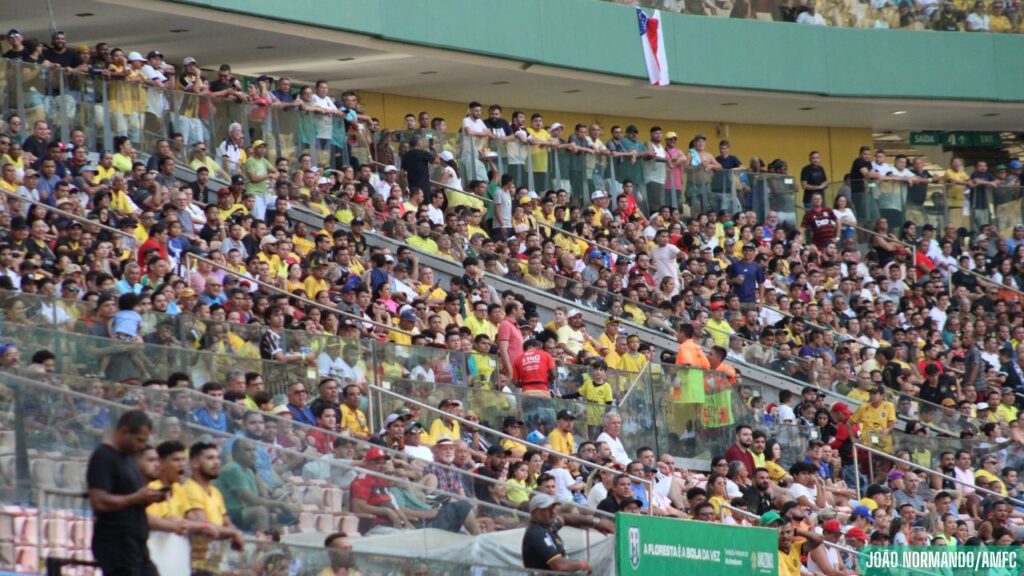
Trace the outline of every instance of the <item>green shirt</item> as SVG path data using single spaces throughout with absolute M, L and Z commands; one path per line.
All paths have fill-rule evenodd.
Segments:
M 265 157 L 259 158 L 252 156 L 247 159 L 244 165 L 245 173 L 249 175 L 262 177 L 267 175 L 274 167 L 270 160 Z M 265 196 L 271 193 L 273 181 L 268 180 L 264 180 L 259 182 L 246 182 L 246 191 L 255 195 Z
M 247 504 L 238 496 L 238 491 L 243 490 L 249 491 L 254 495 L 258 495 L 258 490 L 255 473 L 250 469 L 243 468 L 236 462 L 231 462 L 222 469 L 219 477 L 214 484 L 219 488 L 223 495 L 228 513 L 232 516 L 239 516 Z
M 486 203 L 486 208 L 485 221 L 493 220 L 494 216 L 494 201 L 496 200 L 499 184 L 493 180 L 489 182 L 484 194 L 485 197 L 492 201 Z

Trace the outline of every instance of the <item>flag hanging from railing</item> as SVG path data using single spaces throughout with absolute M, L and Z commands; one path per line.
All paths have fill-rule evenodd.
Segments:
M 659 10 L 655 10 L 652 16 L 648 17 L 642 9 L 636 8 L 639 30 L 644 57 L 648 72 L 651 85 L 665 86 L 670 84 L 666 50 L 662 28 L 662 22 Z

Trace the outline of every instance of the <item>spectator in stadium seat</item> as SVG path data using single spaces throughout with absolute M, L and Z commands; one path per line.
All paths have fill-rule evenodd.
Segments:
M 360 387 L 354 383 L 344 387 L 341 398 L 339 431 L 347 431 L 352 437 L 363 440 L 369 440 L 370 434 L 366 416 L 359 407 L 362 399 L 362 392 Z M 311 407 L 315 414 L 320 405 Z M 324 391 L 322 382 L 321 394 L 323 397 Z M 337 381 L 332 379 L 330 381 L 337 385 Z
M 572 432 L 576 419 L 576 415 L 566 409 L 558 410 L 556 417 L 556 427 L 548 436 L 547 440 L 553 450 L 565 455 L 571 455 L 576 453 L 576 441 Z
M 601 422 L 602 431 L 596 440 L 599 443 L 604 442 L 609 446 L 611 458 L 620 466 L 625 467 L 631 460 L 628 453 L 625 449 L 621 439 L 622 425 L 622 417 L 616 412 L 612 411 L 605 414 Z
M 752 476 L 755 467 L 751 450 L 753 439 L 752 435 L 753 431 L 751 427 L 745 424 L 736 425 L 735 431 L 734 442 L 725 452 L 725 457 L 728 462 L 738 461 L 742 463 L 747 470 L 748 474 Z
M 260 449 L 251 440 L 239 439 L 231 443 L 232 461 L 223 468 L 216 484 L 223 494 L 228 515 L 232 522 L 244 530 L 265 531 L 272 525 L 292 523 L 299 512 L 299 507 L 287 501 L 272 497 L 263 484 L 257 482 L 258 459 Z
M 796 462 L 790 469 L 790 474 L 793 478 L 794 482 L 789 489 L 790 496 L 802 506 L 812 511 L 818 511 L 827 505 L 823 481 L 818 474 L 818 470 L 811 464 L 804 462 Z

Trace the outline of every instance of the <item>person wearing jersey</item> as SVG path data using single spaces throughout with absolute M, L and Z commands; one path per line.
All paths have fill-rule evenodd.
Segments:
M 805 212 L 801 225 L 801 231 L 809 234 L 811 241 L 820 249 L 824 249 L 827 244 L 838 240 L 840 230 L 837 217 L 832 209 L 823 206 L 823 200 L 820 192 L 815 192 L 811 197 L 811 208 Z

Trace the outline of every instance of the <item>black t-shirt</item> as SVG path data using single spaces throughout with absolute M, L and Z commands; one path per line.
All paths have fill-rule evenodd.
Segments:
M 822 166 L 818 165 L 809 164 L 801 170 L 800 178 L 801 182 L 806 182 L 811 185 L 817 186 L 822 184 L 827 181 L 827 176 Z M 806 205 L 810 204 L 811 195 L 818 190 L 805 190 L 803 196 L 803 203 Z
M 27 55 L 27 51 L 23 48 L 22 50 L 16 51 L 12 49 L 8 50 L 2 54 L 2 58 L 6 59 L 19 60 L 23 59 L 23 57 Z
M 428 150 L 418 149 L 412 149 L 403 154 L 401 159 L 402 163 L 402 168 L 407 174 L 407 180 L 410 189 L 418 188 L 429 195 L 431 189 L 430 184 L 430 165 L 434 160 L 434 154 Z
M 598 506 L 598 510 L 614 514 L 618 512 L 618 501 L 613 494 L 609 493 L 606 498 L 601 501 Z
M 55 63 L 65 68 L 76 68 L 84 62 L 78 52 L 65 48 L 64 52 L 58 53 L 50 49 L 44 50 L 42 56 L 43 60 Z
M 495 119 L 488 118 L 483 120 L 484 124 L 491 132 L 497 136 L 508 136 L 512 135 L 512 128 L 508 121 L 503 118 Z
M 866 190 L 866 181 L 864 176 L 860 171 L 865 168 L 870 172 L 872 168 L 871 162 L 858 157 L 853 162 L 850 172 L 850 187 L 852 193 L 864 193 Z
M 108 444 L 101 444 L 92 454 L 88 463 L 86 475 L 87 485 L 90 490 L 97 489 L 115 495 L 129 495 L 141 489 L 145 483 L 141 473 L 132 457 L 118 451 Z M 137 505 L 115 512 L 96 512 L 94 538 L 108 541 L 129 538 L 145 541 L 148 537 L 149 530 L 144 505 Z
M 917 205 L 918 206 L 923 205 L 927 197 L 928 183 L 914 183 L 909 186 L 907 196 L 907 204 Z M 915 170 L 911 171 L 917 176 L 923 178 L 931 179 L 931 174 L 926 170 L 922 170 L 919 172 Z
M 558 557 L 565 557 L 566 553 L 562 542 L 557 533 L 539 524 L 531 522 L 524 534 L 521 553 L 524 567 L 528 569 L 540 569 L 547 570 L 551 569 L 548 562 Z

